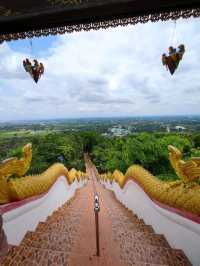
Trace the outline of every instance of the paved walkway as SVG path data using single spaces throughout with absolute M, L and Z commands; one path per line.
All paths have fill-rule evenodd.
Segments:
M 80 266 L 78 265 L 90 266 L 90 265 L 94 266 L 98 265 L 111 266 L 111 265 L 118 266 L 122 265 L 120 262 L 120 252 L 119 247 L 114 239 L 112 232 L 112 226 L 111 221 L 109 217 L 108 211 L 101 197 L 100 198 L 100 205 L 99 222 L 100 244 L 100 257 L 96 257 L 96 246 L 95 223 L 94 208 L 93 201 L 94 203 L 93 188 L 93 183 L 91 179 L 90 179 L 87 186 L 80 191 L 87 196 L 85 207 L 86 206 L 81 218 L 81 223 L 79 229 L 79 236 L 75 240 L 75 244 L 69 258 L 69 265 L 72 266 Z

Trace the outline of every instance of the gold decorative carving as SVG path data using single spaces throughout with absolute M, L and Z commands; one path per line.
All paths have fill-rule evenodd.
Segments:
M 179 178 L 186 183 L 189 182 L 196 180 L 200 177 L 200 157 L 196 158 L 190 158 L 192 159 L 186 162 L 183 159 L 182 161 L 182 156 L 183 156 L 181 151 L 175 147 L 174 147 L 170 145 L 168 146 L 169 154 L 169 159 L 171 164 Z
M 32 158 L 32 146 L 29 142 L 29 144 L 25 145 L 22 150 L 23 155 L 21 159 L 17 159 L 16 157 L 10 158 L 0 163 L 0 204 L 2 203 L 6 203 L 10 202 L 10 189 L 8 185 L 8 178 L 13 175 L 19 177 L 23 176 L 27 172 L 30 167 L 31 162 Z
M 19 159 L 15 157 L 7 159 L 0 163 L 0 180 L 7 178 L 13 175 L 20 177 L 24 175 L 29 170 L 32 158 L 32 144 L 28 143 L 30 144 L 28 144 L 24 146 L 22 151 L 23 153 L 23 157 L 20 159 Z
M 0 43 L 3 41 L 8 41 L 36 37 L 52 35 L 70 33 L 84 31 L 104 29 L 111 27 L 112 28 L 119 26 L 135 25 L 139 23 L 155 22 L 162 21 L 172 20 L 176 20 L 181 18 L 200 17 L 200 8 L 196 8 L 194 9 L 189 9 L 179 10 L 152 14 L 141 16 L 136 16 L 127 18 L 123 18 L 110 20 L 105 20 L 98 22 L 94 22 L 82 24 L 77 24 L 65 26 L 57 27 L 49 29 L 34 30 L 32 31 L 15 33 L 11 34 L 4 34 L 0 35 Z
M 87 179 L 87 178 L 86 174 L 80 171 L 77 171 L 76 176 L 77 180 L 80 181 L 86 179 Z
M 27 176 L 15 179 L 13 179 L 9 180 L 8 185 L 10 193 L 10 201 L 16 201 L 20 200 L 41 194 L 47 192 L 60 176 L 65 176 L 67 180 L 68 184 L 69 182 L 69 175 L 68 171 L 64 166 L 63 164 L 57 163 L 47 169 L 46 171 L 39 175 Z
M 63 164 L 59 163 L 54 164 L 41 174 L 37 175 L 29 176 L 24 176 L 28 169 L 29 169 L 32 157 L 32 144 L 27 144 L 23 149 L 23 157 L 19 160 L 16 158 L 11 158 L 4 161 L 0 164 L 0 204 L 3 204 L 24 199 L 42 194 L 48 191 L 60 176 L 65 176 L 69 185 L 77 178 L 81 179 L 85 179 L 86 175 L 80 171 L 78 172 L 74 169 L 72 169 L 68 172 L 67 168 Z M 8 178 L 13 175 L 18 176 L 18 178 Z
M 124 176 L 120 171 L 115 170 L 113 174 L 115 180 L 119 185 L 122 189 L 128 181 L 132 180 L 139 184 L 148 195 L 153 199 L 172 207 L 186 211 L 200 216 L 200 185 L 192 181 L 197 179 L 199 176 L 200 170 L 199 172 L 200 167 L 199 158 L 192 158 L 190 162 L 185 162 L 181 160 L 182 154 L 178 149 L 172 146 L 169 146 L 169 159 L 177 174 L 181 178 L 180 181 L 170 182 L 165 182 L 160 180 L 154 176 L 148 171 L 142 167 L 138 165 L 134 165 L 129 168 Z M 109 181 L 111 178 L 106 178 L 104 173 L 104 175 L 100 175 L 101 179 Z M 189 184 L 191 185 L 185 185 L 185 183 Z
M 116 170 L 113 172 L 112 179 L 113 180 L 114 180 L 121 186 L 122 186 L 124 181 L 124 177 L 123 173 L 118 170 Z
M 69 172 L 69 184 L 71 184 L 76 180 L 74 179 L 78 179 L 78 173 L 76 169 L 72 168 Z

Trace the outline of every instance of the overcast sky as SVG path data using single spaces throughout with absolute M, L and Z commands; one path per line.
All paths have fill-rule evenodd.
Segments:
M 113 29 L 68 34 L 61 36 L 45 38 L 33 39 L 33 48 L 31 52 L 29 40 L 0 44 L 0 120 L 38 119 L 47 118 L 99 117 L 118 116 L 163 115 L 200 114 L 200 19 L 177 20 L 177 37 L 172 44 L 172 33 L 175 25 L 172 21 L 124 27 L 120 27 Z M 161 54 L 167 51 L 168 46 L 173 44 L 177 46 L 182 43 L 186 45 L 186 53 L 177 71 L 172 77 L 161 64 Z M 34 59 L 34 56 L 45 65 L 45 73 L 36 85 L 31 78 L 23 69 L 22 60 L 27 57 Z

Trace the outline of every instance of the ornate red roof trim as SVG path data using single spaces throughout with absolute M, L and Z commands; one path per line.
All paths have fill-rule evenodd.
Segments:
M 67 0 L 60 0 L 58 7 L 56 4 L 51 8 L 45 9 L 44 1 L 40 0 L 39 9 L 34 6 L 32 12 L 23 8 L 22 3 L 20 8 L 17 9 L 17 4 L 15 4 L 14 9 L 17 13 L 14 15 L 9 15 L 5 16 L 1 15 L 1 7 L 0 10 L 0 42 L 28 38 L 59 34 L 70 33 L 76 31 L 85 31 L 103 29 L 111 27 L 124 26 L 130 24 L 134 25 L 138 23 L 157 22 L 157 21 L 176 20 L 180 18 L 200 17 L 200 0 L 165 0 L 160 1 L 154 0 L 150 1 L 144 0 L 97 0 L 83 0 L 70 5 Z M 10 4 L 10 9 L 15 1 L 5 0 L 7 6 L 9 1 Z M 23 14 L 19 15 L 21 11 Z M 36 1 L 31 2 L 36 3 Z

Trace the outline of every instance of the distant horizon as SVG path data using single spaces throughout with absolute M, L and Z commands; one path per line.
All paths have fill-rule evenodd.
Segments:
M 30 122 L 36 122 L 55 121 L 76 120 L 84 120 L 97 119 L 101 120 L 102 119 L 127 119 L 148 118 L 177 118 L 175 117 L 186 118 L 199 117 L 200 119 L 200 114 L 182 114 L 180 115 L 144 115 L 126 116 L 99 116 L 77 117 L 59 118 L 49 118 L 31 119 L 26 119 L 8 120 L 2 120 L 1 119 L 0 124 L 7 123 L 13 123 Z

